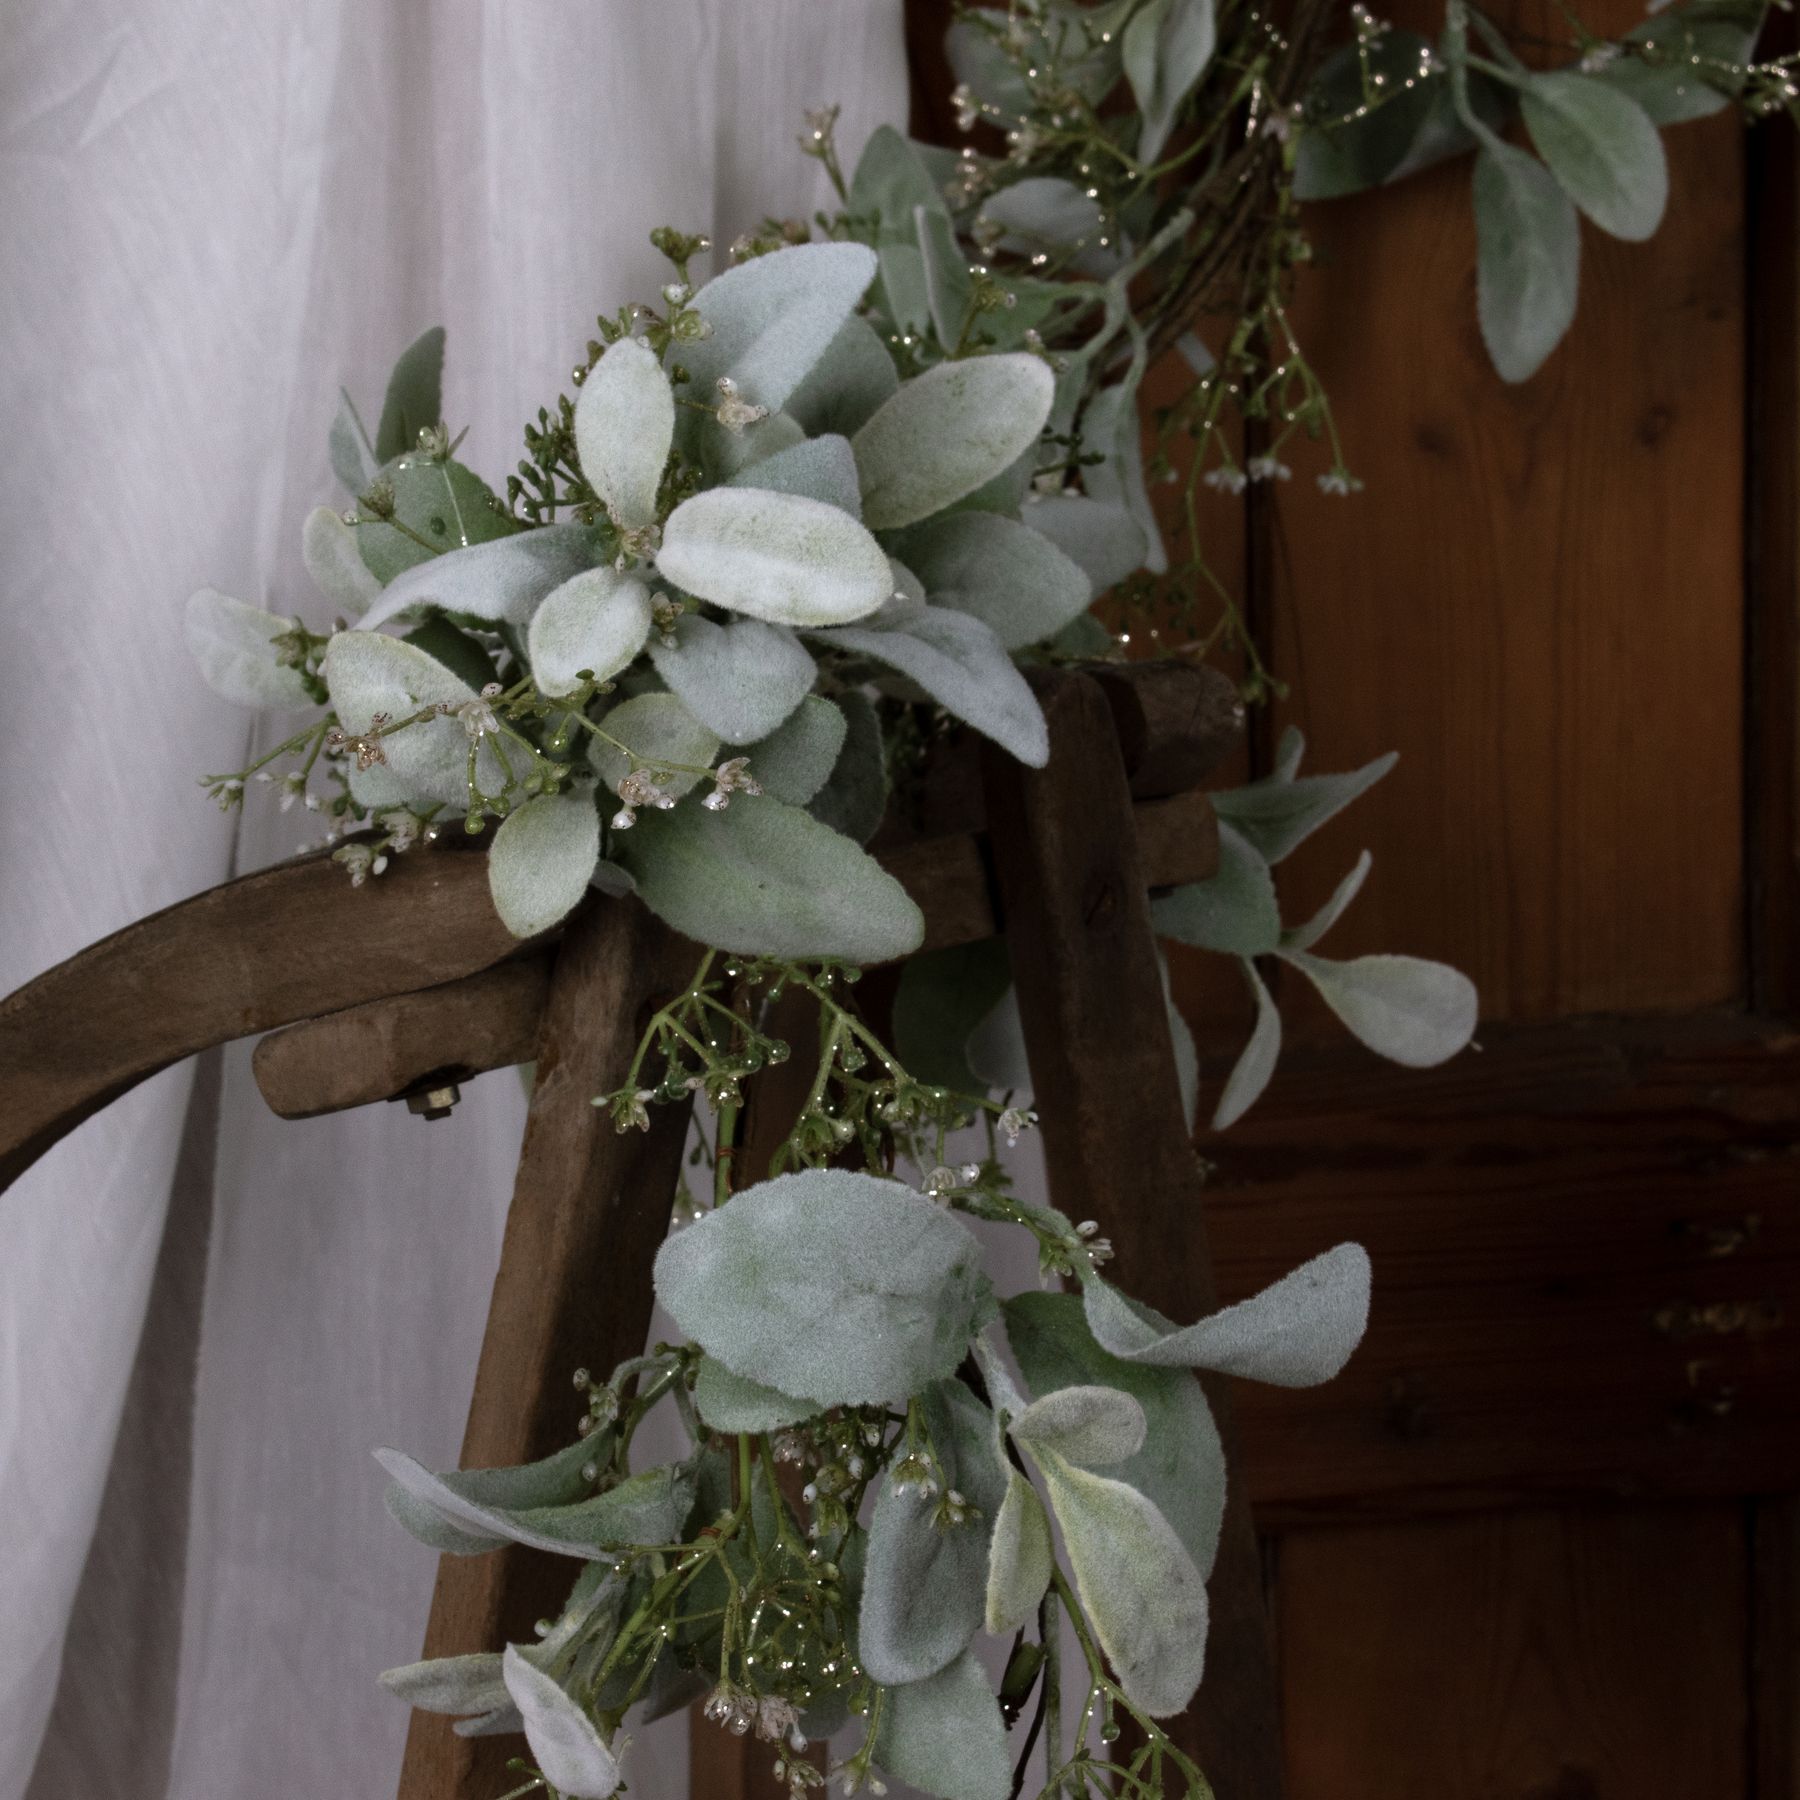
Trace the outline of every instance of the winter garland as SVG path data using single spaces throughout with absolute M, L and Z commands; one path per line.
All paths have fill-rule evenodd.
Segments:
M 346 396 L 331 434 L 331 463 L 355 502 L 305 521 L 304 562 L 338 622 L 318 631 L 207 589 L 189 603 L 188 638 L 208 680 L 231 700 L 313 716 L 247 769 L 206 781 L 227 808 L 258 783 L 324 817 L 332 856 L 358 885 L 447 831 L 485 837 L 494 906 L 521 938 L 552 927 L 592 889 L 631 894 L 705 951 L 688 986 L 655 1016 L 611 1113 L 622 1132 L 696 1091 L 710 1103 L 705 1192 L 684 1191 L 654 1274 L 658 1298 L 688 1340 L 574 1380 L 586 1410 L 569 1448 L 529 1468 L 435 1473 L 384 1450 L 394 1517 L 438 1550 L 479 1555 L 512 1541 L 564 1553 L 580 1567 L 566 1606 L 531 1642 L 389 1671 L 393 1692 L 474 1732 L 525 1732 L 528 1791 L 599 1800 L 623 1787 L 628 1722 L 696 1701 L 721 1728 L 762 1738 L 792 1794 L 900 1779 L 946 1800 L 1004 1800 L 1021 1792 L 1032 1738 L 1046 1745 L 1045 1794 L 1207 1795 L 1204 1776 L 1157 1722 L 1183 1709 L 1200 1679 L 1225 1476 L 1195 1369 L 1296 1386 L 1335 1375 L 1363 1333 L 1370 1266 L 1344 1244 L 1241 1305 L 1177 1326 L 1108 1284 L 1101 1228 L 1016 1197 L 999 1153 L 1032 1124 L 1002 945 L 920 957 L 921 914 L 864 847 L 925 746 L 958 722 L 1041 766 L 1046 725 L 1020 666 L 1117 654 L 1089 607 L 1104 592 L 1193 652 L 1246 650 L 1251 698 L 1270 683 L 1197 545 L 1195 490 L 1281 476 L 1293 434 L 1327 441 L 1326 492 L 1357 488 L 1284 307 L 1305 248 L 1295 201 L 1351 191 L 1472 151 L 1483 333 L 1502 375 L 1522 380 L 1550 353 L 1575 311 L 1580 212 L 1616 236 L 1647 236 L 1667 194 L 1658 129 L 1738 100 L 1753 112 L 1793 102 L 1792 60 L 1752 61 L 1761 7 L 1687 0 L 1614 43 L 1576 32 L 1552 70 L 1457 0 L 1435 45 L 1353 8 L 1353 42 L 1322 56 L 1323 5 L 1303 0 L 1285 35 L 1243 0 L 1022 1 L 960 18 L 951 39 L 963 126 L 987 145 L 950 154 L 879 130 L 844 179 L 829 113 L 812 116 L 801 146 L 831 171 L 841 210 L 740 238 L 722 275 L 696 282 L 705 239 L 657 231 L 671 277 L 656 298 L 601 319 L 567 397 L 539 415 L 503 497 L 459 461 L 441 415 L 442 332 L 429 332 L 399 360 L 372 436 Z M 1284 958 L 1371 1049 L 1414 1066 L 1452 1056 L 1473 1032 L 1475 993 L 1456 971 L 1401 955 L 1334 962 L 1314 950 L 1368 873 L 1365 854 L 1318 917 L 1284 927 L 1270 868 L 1387 770 L 1303 776 L 1291 733 L 1266 778 L 1220 796 L 1220 872 L 1154 903 L 1166 936 L 1239 959 L 1256 999 L 1256 1027 L 1212 1114 L 1229 1125 L 1270 1079 L 1281 1025 L 1255 959 Z M 733 1193 L 730 1156 L 746 1082 L 789 1050 L 769 1029 L 772 998 L 798 991 L 819 1015 L 820 1071 L 770 1180 Z M 1026 1233 L 1049 1291 L 996 1295 L 968 1217 Z M 1145 464 L 1136 394 L 1152 358 L 1178 345 L 1195 372 Z M 853 1004 L 858 966 L 908 957 L 895 1044 L 877 1037 Z M 643 1468 L 631 1452 L 644 1416 L 666 1402 L 692 1445 L 677 1462 Z M 1184 530 L 1165 548 L 1145 488 L 1158 474 L 1185 485 Z M 982 1632 L 1013 1641 L 997 1688 L 971 1647 Z M 975 1126 L 979 1154 L 961 1161 L 949 1134 Z M 1536 153 L 1500 135 L 1515 110 Z M 1022 1755 L 1008 1728 L 1035 1706 Z M 1059 1667 L 1065 1620 L 1081 1661 Z

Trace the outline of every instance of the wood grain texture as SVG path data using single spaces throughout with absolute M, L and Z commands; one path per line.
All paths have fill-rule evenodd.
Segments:
M 515 1464 L 545 1456 L 568 1442 L 575 1415 L 569 1380 L 578 1365 L 602 1372 L 643 1349 L 652 1310 L 651 1263 L 667 1229 L 687 1125 L 686 1106 L 658 1107 L 647 1132 L 618 1133 L 608 1110 L 591 1102 L 622 1084 L 651 1003 L 679 987 L 692 971 L 694 951 L 633 900 L 587 904 L 572 920 L 558 950 L 537 1055 L 537 1071 L 460 1461 L 467 1468 Z M 422 1656 L 457 1655 L 530 1638 L 533 1620 L 558 1611 L 577 1569 L 570 1561 L 511 1546 L 486 1557 L 443 1557 Z M 509 1786 L 503 1764 L 521 1747 L 518 1738 L 460 1739 L 440 1716 L 414 1713 L 399 1792 L 402 1800 L 490 1800 Z
M 1288 1692 L 1287 1754 L 1293 1800 L 1734 1800 L 1745 1793 L 1745 1543 L 1738 1507 L 1530 1511 L 1499 1518 L 1287 1534 L 1280 1550 L 1280 1637 Z
M 1302 281 L 1295 325 L 1332 397 L 1364 494 L 1349 502 L 1320 495 L 1296 446 L 1297 477 L 1274 492 L 1274 661 L 1295 692 L 1269 728 L 1293 719 L 1307 730 L 1311 769 L 1343 768 L 1397 747 L 1400 769 L 1282 870 L 1291 914 L 1305 917 L 1366 844 L 1376 853 L 1368 890 L 1326 945 L 1332 955 L 1393 948 L 1450 959 L 1477 979 L 1486 1017 L 1540 1019 L 1571 1012 L 1681 1008 L 1724 1002 L 1743 991 L 1742 764 L 1744 238 L 1742 125 L 1724 117 L 1668 133 L 1673 188 L 1666 221 L 1653 243 L 1624 246 L 1583 225 L 1581 310 L 1572 334 L 1532 383 L 1509 388 L 1492 373 L 1476 332 L 1469 164 L 1463 159 L 1376 193 L 1309 210 L 1322 268 Z M 1593 30 L 1626 29 L 1643 16 L 1634 0 L 1609 0 L 1582 13 Z M 1560 42 L 1568 29 L 1545 8 L 1517 9 L 1524 28 Z
M 990 834 L 1054 1203 L 1072 1217 L 1096 1217 L 1119 1243 L 1117 1278 L 1126 1290 L 1168 1314 L 1187 1320 L 1207 1310 L 1215 1291 L 1201 1214 L 1202 1178 L 1184 1123 L 1143 876 L 1131 828 L 1127 781 L 1106 699 L 1091 677 L 1061 674 L 1037 679 L 1050 730 L 1050 767 L 1035 772 L 996 752 L 986 761 Z M 1227 1800 L 1277 1800 L 1282 1791 L 1276 1682 L 1259 1552 L 1241 1486 L 1233 1484 L 1209 1593 L 1212 1611 L 1206 1678 L 1194 1706 L 1171 1728 Z M 1205 1383 L 1229 1454 L 1232 1428 L 1228 1383 Z

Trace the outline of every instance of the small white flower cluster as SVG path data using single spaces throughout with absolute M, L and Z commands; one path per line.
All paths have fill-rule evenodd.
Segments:
M 982 1171 L 980 1163 L 969 1163 L 953 1168 L 946 1165 L 940 1165 L 932 1169 L 925 1178 L 925 1193 L 938 1204 L 947 1206 L 954 1193 L 966 1190 L 979 1180 Z
M 1345 470 L 1339 468 L 1317 476 L 1318 489 L 1324 494 L 1346 497 L 1363 490 L 1363 482 Z
M 1015 1148 L 1024 1132 L 1036 1124 L 1036 1113 L 1015 1107 L 1008 1107 L 1000 1115 L 997 1121 L 997 1130 L 1008 1148 Z
M 1275 480 L 1284 481 L 1291 479 L 1292 469 L 1273 455 L 1260 455 L 1249 459 L 1246 465 L 1249 481 L 1258 482 Z
M 498 720 L 492 703 L 502 692 L 500 684 L 492 681 L 484 686 L 477 697 L 453 706 L 447 703 L 440 704 L 440 710 L 458 719 L 471 743 L 478 743 L 488 734 L 498 730 Z
M 1110 1239 L 1099 1235 L 1099 1222 L 1090 1219 L 1080 1222 L 1076 1227 L 1076 1235 L 1080 1242 L 1075 1248 L 1085 1257 L 1090 1268 L 1097 1268 L 1114 1257 L 1114 1249 Z
M 713 772 L 714 790 L 703 799 L 702 805 L 710 811 L 724 811 L 729 804 L 731 793 L 742 792 L 752 796 L 760 796 L 763 790 L 760 784 L 748 771 L 748 757 L 739 756 L 720 763 Z
M 791 1700 L 775 1695 L 758 1696 L 730 1681 L 721 1681 L 706 1699 L 702 1709 L 704 1718 L 736 1736 L 745 1736 L 753 1730 L 758 1737 L 772 1743 L 786 1739 L 794 1750 L 804 1749 L 806 1740 L 799 1728 L 799 1712 Z
M 735 381 L 730 376 L 720 376 L 715 384 L 720 397 L 715 411 L 719 424 L 734 435 L 742 435 L 746 427 L 760 422 L 768 417 L 769 409 L 765 406 L 752 403 L 743 399 Z
M 671 810 L 676 804 L 676 796 L 657 784 L 649 769 L 640 767 L 632 770 L 616 784 L 616 793 L 622 804 L 620 811 L 614 815 L 610 822 L 612 829 L 620 831 L 630 829 L 636 824 L 636 811 L 647 807 L 659 810 Z

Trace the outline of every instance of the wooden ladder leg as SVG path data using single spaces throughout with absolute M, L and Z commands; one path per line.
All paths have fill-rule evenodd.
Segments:
M 1073 1218 L 1098 1218 L 1114 1235 L 1122 1289 L 1183 1323 L 1211 1307 L 1216 1297 L 1202 1219 L 1203 1181 L 1183 1116 L 1146 891 L 1141 872 L 1124 767 L 1104 693 L 1090 676 L 1057 673 L 1037 683 L 1050 728 L 1050 764 L 1032 771 L 999 752 L 987 753 L 985 771 L 989 833 L 1043 1136 L 1052 1200 Z M 1280 1800 L 1282 1781 L 1277 1675 L 1257 1542 L 1240 1478 L 1232 1480 L 1210 1593 L 1211 1625 L 1205 1680 L 1194 1705 L 1171 1732 L 1199 1762 L 1222 1800 Z M 1229 1457 L 1233 1440 L 1227 1383 L 1202 1380 Z
M 538 1050 L 536 1077 L 462 1451 L 462 1467 L 509 1466 L 546 1456 L 570 1441 L 578 1410 L 569 1380 L 578 1365 L 605 1372 L 644 1347 L 652 1309 L 651 1266 L 667 1228 L 688 1122 L 687 1106 L 656 1107 L 648 1132 L 618 1133 L 608 1109 L 590 1103 L 623 1084 L 650 1005 L 686 981 L 702 952 L 657 922 L 635 899 L 592 901 L 570 924 L 556 956 Z M 426 1658 L 495 1649 L 507 1641 L 530 1641 L 534 1619 L 558 1612 L 577 1567 L 566 1559 L 510 1546 L 487 1556 L 442 1558 L 423 1653 Z M 461 1739 L 443 1717 L 414 1713 L 400 1783 L 400 1800 L 490 1800 L 511 1785 L 503 1764 L 522 1747 L 518 1737 Z

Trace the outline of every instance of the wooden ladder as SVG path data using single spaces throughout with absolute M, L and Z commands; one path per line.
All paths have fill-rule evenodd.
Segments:
M 0 1187 L 77 1123 L 155 1070 L 208 1046 L 259 1032 L 255 1076 L 274 1111 L 295 1118 L 396 1097 L 435 1113 L 473 1073 L 535 1059 L 536 1076 L 460 1461 L 465 1468 L 516 1464 L 548 1455 L 569 1440 L 571 1370 L 610 1367 L 643 1349 L 651 1317 L 651 1261 L 666 1232 L 689 1120 L 685 1106 L 656 1108 L 649 1131 L 620 1134 L 592 1098 L 621 1086 L 649 1014 L 690 975 L 697 950 L 633 901 L 591 897 L 556 934 L 519 945 L 492 914 L 481 856 L 447 849 L 412 855 L 358 892 L 320 855 L 216 888 L 109 937 L 0 1002 Z M 1204 878 L 1217 865 L 1216 821 L 1197 785 L 1242 728 L 1234 694 L 1221 677 L 1177 664 L 1140 664 L 1038 674 L 1052 752 L 1043 771 L 967 741 L 927 782 L 922 829 L 890 838 L 880 858 L 922 907 L 927 950 L 1007 934 L 1055 1205 L 1071 1216 L 1104 1220 L 1117 1242 L 1120 1285 L 1172 1317 L 1191 1318 L 1216 1300 L 1203 1223 L 1201 1174 L 1184 1120 L 1148 903 L 1149 889 Z M 1278 1696 L 1259 1551 L 1241 1480 L 1232 1482 L 1213 1578 L 1208 1673 L 1194 1708 L 1172 1728 L 1226 1800 L 1280 1800 Z M 512 1546 L 484 1557 L 443 1557 L 422 1654 L 431 1658 L 530 1640 L 535 1619 L 558 1612 L 569 1581 L 568 1561 Z M 414 1714 L 399 1789 L 401 1800 L 488 1800 L 506 1789 L 517 1739 L 457 1737 L 445 1718 Z M 717 1800 L 774 1796 L 764 1753 L 695 1719 L 691 1790 Z M 764 1176 L 805 1091 L 802 1057 L 754 1082 L 741 1152 L 745 1181 Z M 1202 1377 L 1228 1453 L 1234 1443 L 1226 1381 Z

